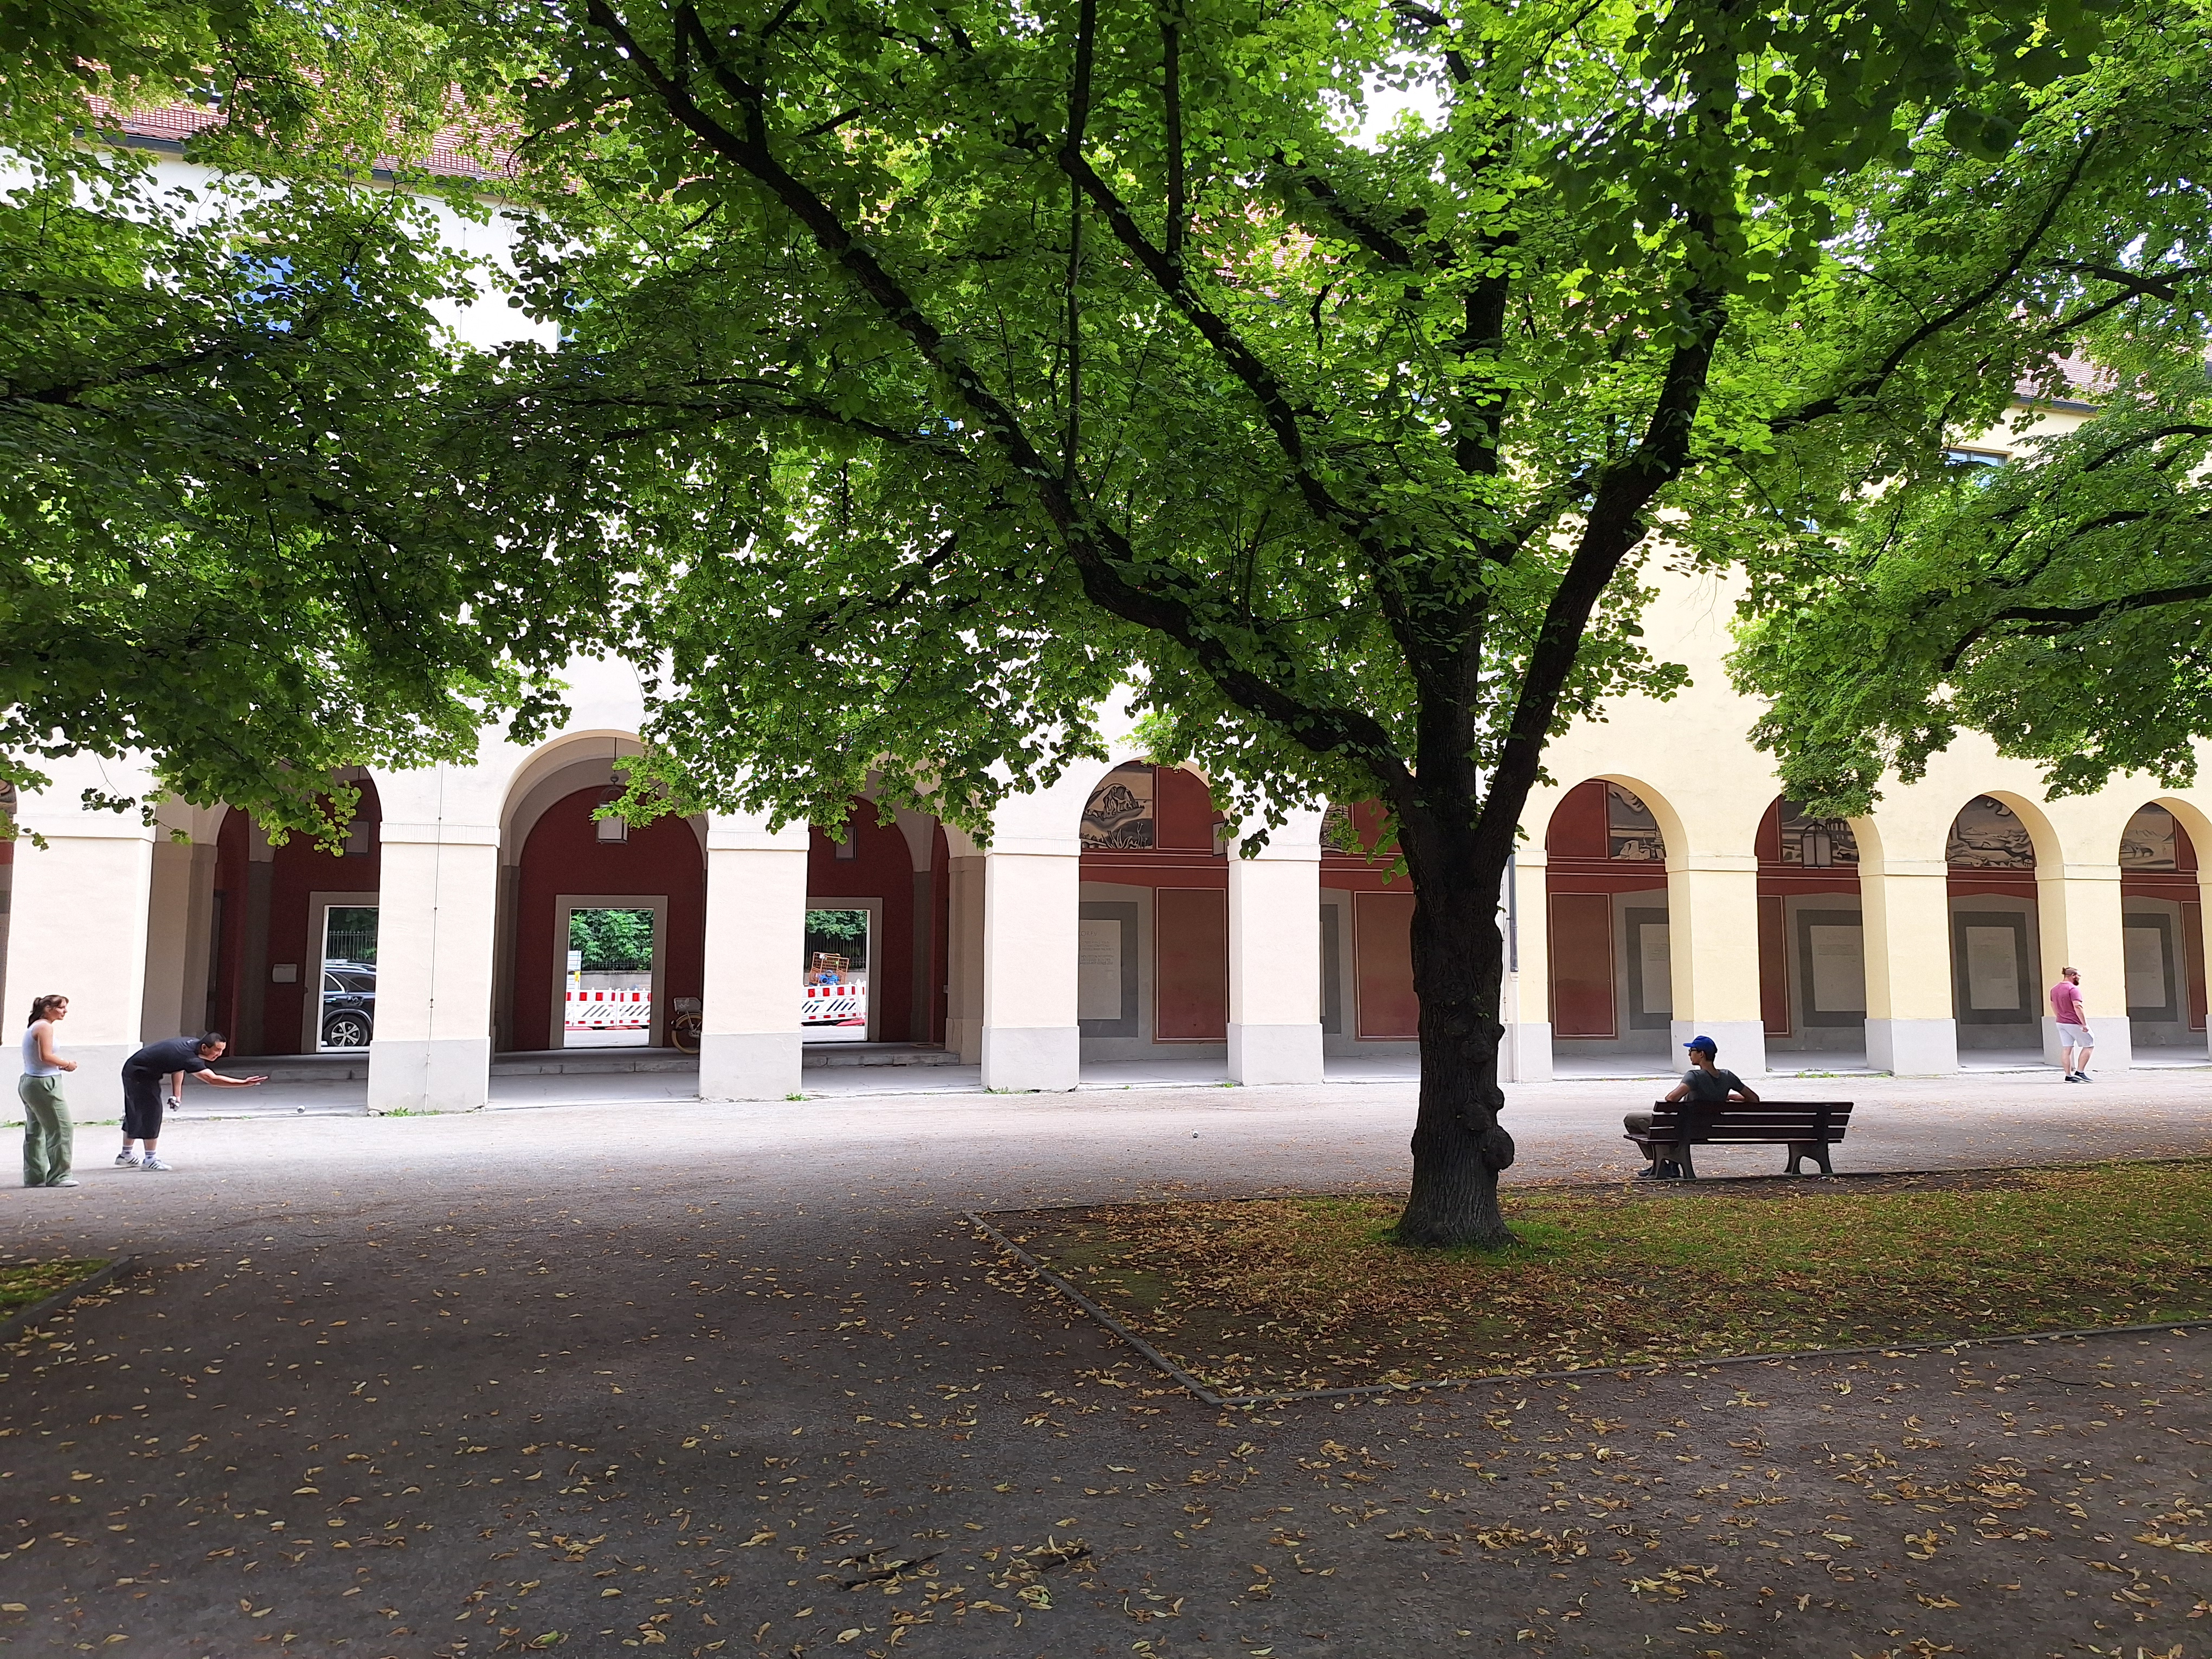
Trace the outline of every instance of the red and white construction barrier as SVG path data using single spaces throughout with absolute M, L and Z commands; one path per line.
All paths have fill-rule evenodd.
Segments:
M 649 990 L 583 990 L 570 988 L 566 994 L 565 1028 L 569 1030 L 649 1029 L 651 1023 L 651 994 Z
M 804 999 L 801 1014 L 802 1025 L 808 1025 L 866 1026 L 867 1016 L 866 985 L 841 983 L 803 987 Z

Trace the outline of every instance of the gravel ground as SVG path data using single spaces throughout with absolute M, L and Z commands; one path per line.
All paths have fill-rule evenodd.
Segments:
M 732 1109 L 684 1102 L 568 1104 L 453 1118 L 183 1120 L 163 1139 L 172 1176 L 110 1170 L 105 1131 L 81 1137 L 82 1187 L 0 1198 L 0 1252 L 141 1255 L 144 1272 L 0 1358 L 0 1642 L 24 1654 L 475 1656 L 522 1651 L 953 1656 L 1559 1654 L 2202 1656 L 2212 1597 L 2203 1467 L 2212 1336 L 2164 1334 L 1339 1401 L 1224 1416 L 1182 1395 L 983 1246 L 958 1211 L 1190 1194 L 1392 1188 L 1404 1180 L 1412 1091 L 1376 1086 L 860 1098 Z M 2212 1152 L 2203 1076 L 2133 1074 L 2083 1091 L 2042 1076 L 1826 1085 L 1863 1103 L 1839 1169 L 1918 1169 Z M 1634 1085 L 1557 1083 L 1513 1091 L 1519 1179 L 1617 1177 L 1633 1166 L 1617 1126 Z M 1708 1176 L 1770 1172 L 1779 1149 L 1717 1149 L 1699 1162 Z

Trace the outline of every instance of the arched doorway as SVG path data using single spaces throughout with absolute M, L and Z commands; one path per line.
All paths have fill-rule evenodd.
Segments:
M 2207 984 L 2197 854 L 2187 829 L 2166 806 L 2152 801 L 2132 814 L 2123 833 L 2117 856 L 2120 870 L 2125 996 L 2135 1063 L 2204 1063 L 2207 1042 Z
M 1206 781 L 1185 769 L 1131 761 L 1108 772 L 1091 790 L 1082 815 L 1078 954 L 1078 1015 L 1085 1062 L 1226 1060 L 1228 1008 L 1228 866 L 1216 827 L 1219 820 Z
M 806 1043 L 941 1044 L 946 1018 L 949 850 L 941 825 L 926 815 L 902 810 L 883 823 L 876 803 L 855 797 L 836 837 L 816 826 L 810 837 L 806 934 L 801 963 L 794 964 L 794 1000 L 804 1004 L 803 1032 Z
M 1799 803 L 1778 798 L 1765 812 L 1756 836 L 1761 1012 L 1769 1052 L 1864 1055 L 1867 1003 L 1858 848 L 1852 830 L 1845 820 L 1810 818 Z
M 346 779 L 360 795 L 342 848 L 333 854 L 295 834 L 276 846 L 246 811 L 228 811 L 216 833 L 205 937 L 207 951 L 205 1024 L 229 1035 L 234 1054 L 276 1055 L 364 1051 L 374 1034 L 381 872 L 381 804 L 374 780 L 362 773 Z
M 1322 1009 L 1325 1053 L 1340 1057 L 1417 1055 L 1419 1004 L 1413 981 L 1410 943 L 1414 895 L 1409 874 L 1397 868 L 1397 845 L 1383 837 L 1387 815 L 1379 802 L 1371 800 L 1330 806 L 1323 818 L 1321 873 Z
M 1546 834 L 1550 988 L 1554 1065 L 1570 1072 L 1575 1061 L 1614 1066 L 1626 1058 L 1671 1063 L 1670 1028 L 1674 1008 L 1666 863 L 1668 851 L 1656 816 L 1641 792 L 1619 781 L 1593 778 L 1569 789 L 1553 812 Z
M 1955 816 L 1947 838 L 1946 855 L 1955 1015 L 1962 1066 L 1971 1054 L 1984 1065 L 2032 1063 L 2041 1057 L 2040 931 L 2036 879 L 2038 861 L 2033 829 L 2023 813 L 2024 803 L 1983 793 L 1970 799 Z
M 496 1028 L 505 1052 L 529 1054 L 563 1049 L 667 1048 L 672 1012 L 698 1006 L 703 973 L 704 844 L 696 822 L 672 816 L 636 824 L 597 815 L 620 791 L 605 758 L 580 763 L 592 780 L 581 782 L 570 766 L 549 770 L 510 813 L 515 853 L 507 884 L 507 964 Z

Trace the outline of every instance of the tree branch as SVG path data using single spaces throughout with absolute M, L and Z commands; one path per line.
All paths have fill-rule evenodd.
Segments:
M 1210 597 L 1180 569 L 1142 562 L 1121 532 L 1081 508 L 1025 432 L 1021 422 L 866 245 L 854 237 L 831 207 L 781 164 L 769 147 L 764 93 L 724 64 L 711 38 L 697 42 L 713 76 L 744 112 L 744 132 L 733 133 L 673 82 L 604 0 L 586 0 L 590 21 L 624 48 L 631 65 L 676 119 L 712 150 L 746 172 L 805 229 L 950 386 L 1021 477 L 1028 480 L 1071 553 L 1087 597 L 1111 614 L 1164 635 L 1189 653 L 1232 702 L 1285 731 L 1315 753 L 1356 757 L 1387 787 L 1403 787 L 1411 775 L 1382 725 L 1361 711 L 1310 705 L 1237 659 L 1206 617 Z M 1253 638 L 1273 660 L 1272 671 L 1295 678 L 1297 665 L 1259 635 Z M 1146 568 L 1163 586 L 1143 586 L 1130 573 Z
M 1925 319 L 1897 343 L 1875 368 L 1835 392 L 1777 416 L 1767 425 L 1776 435 L 1835 415 L 1877 393 L 1916 349 L 1991 301 L 2021 272 L 2077 185 L 2102 136 L 2093 131 L 2083 142 L 2068 173 L 2054 190 L 2031 228 L 2000 268 L 1986 283 L 1932 318 Z

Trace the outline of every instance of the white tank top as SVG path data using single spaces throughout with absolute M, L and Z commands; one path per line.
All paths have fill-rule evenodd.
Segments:
M 60 1075 L 60 1066 L 46 1063 L 40 1059 L 39 1036 L 42 1030 L 51 1030 L 50 1021 L 41 1020 L 34 1023 L 26 1030 L 22 1041 L 22 1070 L 24 1074 L 33 1077 L 43 1077 Z

